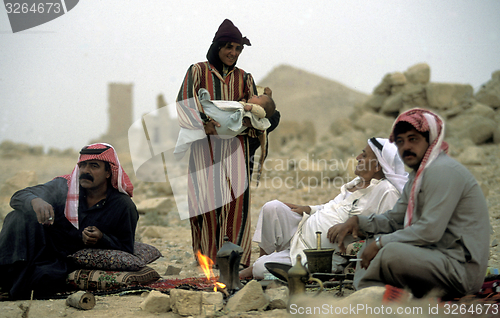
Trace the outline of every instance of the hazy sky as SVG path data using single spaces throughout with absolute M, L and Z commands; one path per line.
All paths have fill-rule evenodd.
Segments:
M 280 64 L 288 64 L 339 82 L 369 94 L 386 73 L 405 70 L 416 63 L 425 62 L 431 66 L 431 81 L 471 84 L 475 90 L 490 79 L 493 71 L 500 69 L 500 0 L 413 0 L 308 1 L 282 0 L 248 1 L 84 0 L 64 15 L 43 25 L 14 34 L 11 29 L 5 7 L 0 7 L 0 142 L 5 139 L 49 147 L 78 149 L 107 131 L 107 86 L 109 82 L 133 83 L 134 121 L 156 108 L 156 95 L 163 93 L 168 103 L 173 103 L 189 64 L 206 60 L 205 55 L 220 23 L 226 18 L 230 18 L 253 45 L 244 49 L 237 65 L 254 75 L 257 83 Z

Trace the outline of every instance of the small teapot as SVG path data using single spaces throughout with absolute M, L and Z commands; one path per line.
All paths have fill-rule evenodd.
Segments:
M 290 297 L 296 295 L 305 294 L 305 289 L 306 283 L 310 281 L 314 281 L 319 284 L 320 288 L 316 294 L 317 295 L 323 290 L 323 286 L 322 282 L 318 279 L 313 277 L 312 276 L 307 269 L 303 266 L 300 253 L 296 257 L 296 264 L 288 270 L 288 281 L 289 293 Z

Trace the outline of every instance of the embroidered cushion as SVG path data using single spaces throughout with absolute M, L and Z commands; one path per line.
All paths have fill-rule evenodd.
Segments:
M 150 263 L 162 256 L 158 249 L 156 247 L 140 242 L 134 242 L 134 254 L 118 250 L 94 249 L 90 248 L 81 250 L 69 256 L 77 264 L 84 268 L 93 269 L 125 271 L 138 271 Z
M 153 268 L 146 266 L 138 271 L 131 272 L 129 271 L 107 271 L 92 269 L 80 269 L 70 273 L 67 278 L 67 283 L 80 290 L 107 290 L 121 288 L 133 285 L 144 284 L 157 281 L 161 277 Z
M 159 250 L 155 247 L 141 242 L 135 242 L 134 247 L 134 255 L 141 259 L 141 260 L 145 262 L 145 264 L 149 264 L 153 262 L 159 258 L 163 256 L 162 255 Z

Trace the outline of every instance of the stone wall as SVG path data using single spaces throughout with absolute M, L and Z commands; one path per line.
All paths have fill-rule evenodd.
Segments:
M 500 77 L 500 70 L 492 73 L 492 79 L 488 82 L 474 95 L 473 87 L 469 84 L 447 83 L 435 83 L 430 81 L 430 66 L 424 63 L 412 66 L 404 72 L 397 72 L 386 74 L 379 85 L 375 88 L 372 95 L 353 116 L 357 127 L 372 126 L 380 122 L 386 128 L 384 117 L 393 119 L 402 112 L 415 107 L 425 108 L 438 113 L 447 122 L 446 136 L 452 138 L 468 139 L 477 145 L 488 143 L 500 143 Z

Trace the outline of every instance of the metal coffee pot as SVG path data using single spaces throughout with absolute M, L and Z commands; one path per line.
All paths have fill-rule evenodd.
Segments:
M 232 291 L 241 289 L 243 286 L 239 279 L 239 268 L 241 257 L 243 253 L 243 249 L 239 246 L 229 241 L 229 238 L 225 235 L 224 240 L 225 242 L 219 250 L 216 256 L 216 262 L 219 269 L 219 282 L 226 284 L 226 289 Z
M 302 263 L 302 258 L 299 253 L 296 257 L 296 263 L 293 267 L 288 270 L 288 283 L 289 293 L 290 297 L 297 295 L 304 294 L 306 290 L 306 283 L 310 281 L 314 281 L 318 283 L 320 287 L 317 293 L 318 294 L 323 290 L 323 286 L 322 281 L 318 279 L 313 277 L 312 276 Z

